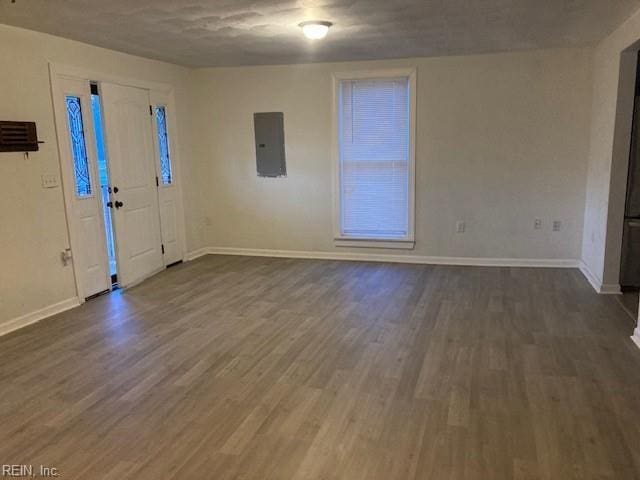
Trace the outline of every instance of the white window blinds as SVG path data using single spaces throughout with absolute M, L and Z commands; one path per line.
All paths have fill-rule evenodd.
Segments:
M 410 121 L 409 102 L 409 78 L 391 78 L 387 79 L 369 79 L 341 80 L 339 84 L 339 113 L 340 209 L 340 227 L 342 236 L 349 237 L 392 239 L 403 239 L 409 235 L 409 126 Z

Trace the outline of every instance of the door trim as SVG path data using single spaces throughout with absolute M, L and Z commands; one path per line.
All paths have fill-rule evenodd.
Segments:
M 59 174 L 62 179 L 63 158 L 61 150 L 61 144 L 66 126 L 63 121 L 67 118 L 63 115 L 61 102 L 57 94 L 60 90 L 60 80 L 65 78 L 86 81 L 108 82 L 126 86 L 142 88 L 149 91 L 151 102 L 161 99 L 167 106 L 169 112 L 168 121 L 172 127 L 172 167 L 175 173 L 174 177 L 178 203 L 177 209 L 179 234 L 181 245 L 180 251 L 182 260 L 186 259 L 186 236 L 184 207 L 182 183 L 182 172 L 177 124 L 174 88 L 172 84 L 137 79 L 67 64 L 49 62 L 49 75 L 58 153 Z M 72 252 L 77 252 L 79 247 L 76 233 L 71 221 L 71 196 L 72 192 L 68 191 L 69 185 L 65 186 L 63 181 L 63 194 L 69 244 Z M 75 261 L 71 260 L 79 303 L 84 303 L 83 289 L 80 283 L 81 276 Z

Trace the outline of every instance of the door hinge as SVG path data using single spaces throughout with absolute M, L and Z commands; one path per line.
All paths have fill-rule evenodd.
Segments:
M 153 115 L 153 109 L 152 105 L 149 105 L 149 109 L 150 115 Z
M 164 256 L 165 253 L 165 249 L 163 244 L 161 244 L 161 251 Z
M 159 179 L 157 175 L 155 178 L 156 186 L 159 187 Z

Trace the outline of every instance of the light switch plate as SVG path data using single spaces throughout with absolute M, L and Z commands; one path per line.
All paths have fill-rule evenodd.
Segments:
M 41 175 L 41 180 L 42 188 L 55 188 L 59 186 L 58 178 L 57 175 Z

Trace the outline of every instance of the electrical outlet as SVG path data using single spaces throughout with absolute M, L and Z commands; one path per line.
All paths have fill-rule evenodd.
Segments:
M 535 219 L 534 224 L 534 229 L 542 229 L 542 220 L 540 219 Z
M 463 221 L 457 221 L 456 224 L 456 233 L 464 233 L 465 231 L 465 222 Z
M 560 231 L 561 229 L 561 221 L 560 221 L 557 220 L 553 222 L 553 231 L 556 232 Z
M 57 175 L 41 175 L 41 182 L 42 188 L 54 188 L 58 187 L 58 179 Z

